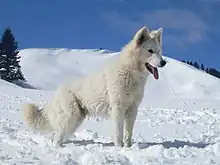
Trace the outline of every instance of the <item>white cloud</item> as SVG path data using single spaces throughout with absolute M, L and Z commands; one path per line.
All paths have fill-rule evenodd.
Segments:
M 111 27 L 115 28 L 121 32 L 121 33 L 125 33 L 129 34 L 133 33 L 139 28 L 144 25 L 146 25 L 152 28 L 164 27 L 165 38 L 166 38 L 167 42 L 181 46 L 182 45 L 200 42 L 208 38 L 208 27 L 206 23 L 198 16 L 192 12 L 187 10 L 173 9 L 163 9 L 161 10 L 154 10 L 150 12 L 140 14 L 138 18 L 139 19 L 132 20 L 128 18 L 124 17 L 117 13 L 105 13 L 103 14 L 103 18 L 108 22 Z M 171 31 L 175 31 L 176 33 L 174 34 L 169 32 Z

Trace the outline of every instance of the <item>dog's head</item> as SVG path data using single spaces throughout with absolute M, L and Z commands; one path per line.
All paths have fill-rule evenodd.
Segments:
M 149 73 L 153 74 L 154 78 L 157 79 L 159 78 L 158 69 L 156 68 L 160 68 L 165 66 L 166 65 L 166 61 L 162 58 L 161 54 L 162 50 L 162 38 L 163 30 L 164 29 L 160 28 L 156 30 L 152 30 L 150 31 L 145 25 L 144 27 L 138 30 L 133 39 L 135 46 L 135 48 L 139 57 L 140 70 L 143 72 L 151 72 Z

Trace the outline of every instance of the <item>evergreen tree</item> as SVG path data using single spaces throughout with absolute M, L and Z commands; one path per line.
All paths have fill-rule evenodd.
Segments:
M 5 52 L 1 49 L 0 50 L 0 78 L 5 80 L 7 76 L 7 72 L 6 68 L 7 64 L 7 57 Z
M 205 70 L 204 66 L 205 65 L 201 64 L 201 70 Z
M 21 80 L 25 80 L 25 79 L 20 69 L 21 69 L 21 66 L 19 64 L 20 60 L 20 56 L 18 55 L 19 51 L 17 51 L 18 47 L 18 43 L 15 41 L 15 37 L 14 37 L 10 28 L 6 28 L 2 35 L 2 45 L 1 43 L 2 50 L 6 55 L 6 59 L 3 60 L 6 60 L 5 69 L 6 75 L 2 77 L 3 79 L 7 81 L 11 81 L 20 79 Z
M 194 62 L 193 66 L 198 69 L 200 69 L 199 64 L 196 62 Z
M 216 77 L 220 78 L 220 72 L 213 68 L 210 68 L 209 71 L 210 74 Z
M 193 66 L 198 69 L 200 69 L 204 71 L 209 74 L 218 78 L 220 78 L 220 71 L 216 70 L 218 69 L 212 68 L 206 68 L 205 69 L 204 64 L 202 64 L 201 65 L 195 61 L 194 62 L 190 61 L 180 60 L 183 62 L 188 64 L 189 65 Z
M 206 68 L 205 70 L 208 74 L 209 72 L 209 68 Z

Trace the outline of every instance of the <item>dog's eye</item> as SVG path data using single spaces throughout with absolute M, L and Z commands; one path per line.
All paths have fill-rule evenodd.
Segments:
M 148 52 L 153 53 L 155 52 L 151 49 L 148 49 Z

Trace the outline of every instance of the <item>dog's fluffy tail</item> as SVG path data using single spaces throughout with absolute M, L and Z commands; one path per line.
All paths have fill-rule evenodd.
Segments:
M 42 131 L 49 131 L 47 130 L 51 129 L 48 119 L 43 110 L 39 109 L 36 105 L 28 103 L 23 106 L 23 115 L 24 119 L 29 127 L 35 130 Z

